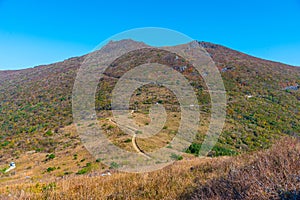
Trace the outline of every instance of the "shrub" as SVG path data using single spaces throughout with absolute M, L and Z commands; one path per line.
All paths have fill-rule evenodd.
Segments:
M 73 156 L 73 160 L 77 160 L 78 156 L 79 155 L 75 154 Z
M 201 148 L 201 144 L 196 143 L 192 143 L 188 149 L 187 148 L 186 153 L 195 154 L 193 155 L 198 155 Z
M 53 171 L 57 169 L 54 167 L 48 167 L 46 171 L 48 172 L 52 172 Z
M 7 169 L 8 168 L 2 168 L 4 169 L 0 169 L 0 172 L 4 173 Z
M 47 155 L 46 156 L 46 161 L 51 160 L 55 158 L 55 155 L 53 154 L 49 154 Z
M 212 156 L 231 156 L 239 154 L 235 151 L 231 149 L 216 145 L 216 146 L 213 147 L 212 152 L 215 154 Z
M 181 160 L 184 158 L 180 155 L 178 155 L 174 153 L 173 154 L 172 153 L 170 157 L 174 160 Z
M 123 142 L 128 143 L 129 143 L 133 140 L 131 139 L 127 139 Z
M 51 130 L 48 130 L 45 134 L 48 136 L 52 136 L 53 134 Z
M 80 175 L 85 174 L 89 171 L 88 168 L 84 168 L 80 170 L 75 174 Z
M 110 169 L 115 169 L 119 168 L 119 164 L 118 164 L 114 162 L 113 161 L 110 165 Z
M 91 167 L 91 163 L 86 163 L 86 167 Z

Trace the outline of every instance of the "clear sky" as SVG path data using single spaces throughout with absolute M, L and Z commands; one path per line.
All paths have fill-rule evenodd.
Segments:
M 63 60 L 70 57 L 82 55 L 91 51 L 101 42 L 113 35 L 132 28 L 149 27 L 163 27 L 179 31 L 195 39 L 224 45 L 237 50 L 259 57 L 282 62 L 293 65 L 300 66 L 300 0 L 236 0 L 232 1 L 218 0 L 169 1 L 165 0 L 137 1 L 118 1 L 112 0 L 106 1 L 53 0 L 49 1 L 35 0 L 0 0 L 0 69 L 20 69 Z

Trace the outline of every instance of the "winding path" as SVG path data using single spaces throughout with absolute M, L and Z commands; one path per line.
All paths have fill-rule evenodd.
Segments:
M 133 133 L 132 142 L 133 147 L 138 154 L 142 155 L 147 158 L 150 159 L 152 158 L 144 152 L 138 145 L 136 139 L 136 132 L 139 131 L 134 128 L 127 126 L 123 126 L 124 128 Z M 116 122 L 117 121 L 115 121 L 111 118 L 109 118 L 110 123 L 111 122 L 117 126 L 118 126 Z M 132 114 L 135 111 L 131 111 Z

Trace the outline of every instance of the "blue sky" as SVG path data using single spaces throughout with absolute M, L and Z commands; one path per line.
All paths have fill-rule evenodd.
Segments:
M 120 32 L 135 28 L 146 27 L 160 27 L 172 29 L 183 33 L 195 39 L 202 41 L 207 41 L 224 45 L 255 56 L 300 66 L 300 0 L 283 0 L 261 1 L 256 0 L 246 1 L 224 1 L 219 0 L 205 1 L 164 1 L 160 0 L 140 1 L 103 1 L 55 0 L 49 1 L 27 0 L 0 0 L 0 69 L 20 69 L 63 60 L 70 57 L 82 55 L 91 51 L 102 41 Z

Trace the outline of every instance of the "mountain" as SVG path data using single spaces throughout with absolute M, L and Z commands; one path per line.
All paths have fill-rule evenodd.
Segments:
M 228 97 L 228 112 L 227 123 L 221 141 L 232 149 L 246 148 L 255 149 L 268 144 L 270 139 L 278 136 L 282 133 L 293 134 L 299 132 L 299 91 L 284 90 L 287 86 L 293 86 L 299 84 L 300 68 L 290 66 L 279 63 L 258 59 L 222 46 L 209 43 L 201 42 L 201 44 L 211 56 L 222 74 Z M 36 134 L 40 135 L 48 131 L 52 131 L 71 124 L 72 120 L 71 106 L 72 90 L 77 71 L 86 56 L 68 59 L 59 63 L 22 70 L 0 72 L 0 107 L 1 111 L 0 118 L 0 128 L 2 148 L 9 145 L 13 137 L 30 138 Z M 149 56 L 153 61 L 161 59 L 163 64 L 182 66 L 189 64 L 181 61 L 174 62 L 174 57 L 168 55 L 164 52 L 160 56 L 156 51 L 145 50 L 132 55 L 124 56 L 113 63 L 106 73 L 106 82 L 98 84 L 109 88 L 101 88 L 101 92 L 96 100 L 96 110 L 109 109 L 110 104 L 109 97 L 114 82 L 112 78 L 120 77 L 125 69 L 123 63 L 131 67 L 147 61 Z M 128 40 L 117 42 L 111 42 L 104 48 L 108 50 L 117 46 L 132 45 L 144 47 L 147 45 Z M 206 85 L 199 81 L 200 104 L 207 104 L 210 96 L 202 90 Z M 40 148 L 38 144 L 24 145 L 17 141 L 13 144 L 29 150 Z M 246 95 L 253 97 L 247 99 Z M 170 101 L 165 104 L 175 103 Z M 198 79 L 203 80 L 199 75 Z
M 56 177 L 64 177 L 72 173 L 83 174 L 96 170 L 109 168 L 92 158 L 84 148 L 76 132 L 72 116 L 72 92 L 77 72 L 88 55 L 72 58 L 60 62 L 22 70 L 0 71 L 0 166 L 4 167 L 11 159 L 17 163 L 17 174 L 12 176 L 2 175 L 8 183 L 12 184 L 23 178 L 22 174 L 28 173 L 32 182 L 43 176 L 50 180 Z M 216 145 L 210 153 L 210 157 L 236 155 L 269 148 L 275 142 L 286 135 L 293 136 L 298 135 L 300 130 L 300 93 L 298 85 L 300 84 L 300 68 L 253 57 L 216 44 L 204 42 L 198 42 L 207 51 L 215 63 L 222 76 L 227 94 L 227 115 L 224 129 Z M 124 73 L 140 64 L 156 62 L 167 65 L 181 73 L 187 78 L 197 94 L 201 112 L 201 122 L 196 139 L 186 151 L 184 158 L 194 158 L 190 154 L 197 155 L 209 124 L 211 110 L 210 105 L 210 97 L 203 79 L 188 61 L 164 50 L 157 50 L 143 43 L 127 40 L 108 43 L 102 50 L 109 52 L 116 48 L 127 48 L 139 47 L 144 49 L 127 53 L 114 61 L 105 71 L 104 76 L 99 83 L 95 99 L 95 105 L 99 121 L 109 139 L 115 144 L 129 151 L 136 152 L 131 143 L 131 138 L 120 130 L 111 119 L 111 93 L 116 83 Z M 152 84 L 148 84 L 136 90 L 131 99 L 130 109 L 134 110 L 133 117 L 139 125 L 149 125 L 149 107 L 157 102 L 161 103 L 165 106 L 168 118 L 162 131 L 157 135 L 147 139 L 137 139 L 138 147 L 147 153 L 169 144 L 179 126 L 180 114 L 179 104 L 174 94 L 166 88 Z M 18 163 L 21 163 L 22 168 L 18 168 Z

